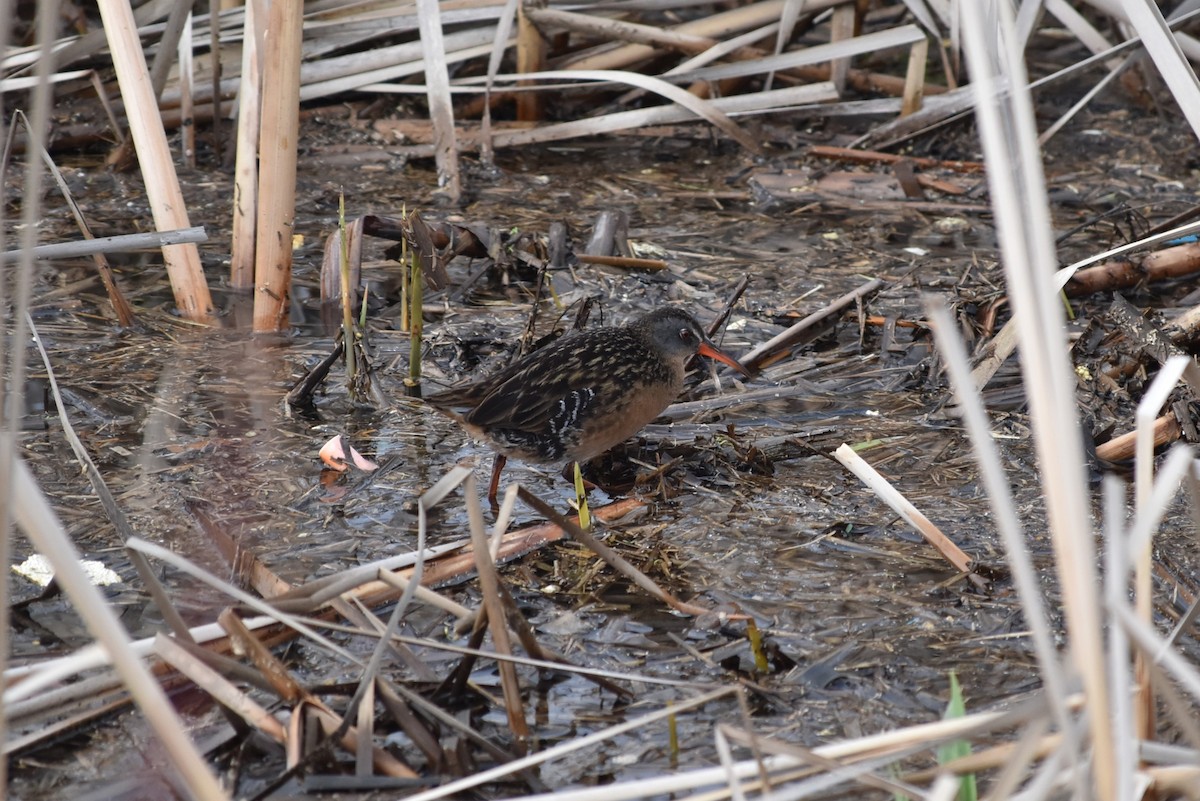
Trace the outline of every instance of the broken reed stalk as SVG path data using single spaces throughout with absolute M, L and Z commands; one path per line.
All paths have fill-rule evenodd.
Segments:
M 271 87 L 272 91 L 265 93 L 258 150 L 260 163 L 255 260 L 255 285 L 253 327 L 255 333 L 279 332 L 287 325 L 295 213 L 296 151 L 299 123 L 299 79 L 303 9 L 300 3 L 272 3 L 269 11 L 262 85 Z
M 517 73 L 538 72 L 545 69 L 546 65 L 547 48 L 545 40 L 537 27 L 527 14 L 527 4 L 522 3 L 518 5 Z M 517 120 L 523 122 L 539 122 L 542 118 L 542 94 L 537 92 L 522 92 L 517 95 Z M 531 86 L 537 84 L 529 81 L 522 81 L 517 86 Z
M 29 193 L 21 202 L 20 225 L 14 233 L 4 203 L 0 205 L 0 251 L 7 245 L 9 236 L 15 233 L 21 252 L 16 270 L 0 271 L 0 308 L 11 309 L 15 320 L 0 330 L 0 385 L 6 402 L 0 402 L 0 565 L 11 565 L 14 522 L 13 501 L 19 497 L 13 476 L 19 463 L 18 439 L 25 407 L 26 367 L 29 331 L 27 327 L 33 282 L 33 247 L 42 210 L 43 172 L 35 159 L 25 159 L 22 189 Z M 31 93 L 33 124 L 27 127 L 28 141 L 33 148 L 44 149 L 50 127 L 51 89 L 49 78 L 53 68 L 51 42 L 57 15 L 38 14 L 37 40 L 43 54 L 36 67 L 37 81 Z M 7 672 L 12 640 L 9 575 L 0 576 L 0 670 Z M 0 703 L 0 742 L 10 743 L 11 708 Z M 13 147 L 14 125 L 7 133 L 2 166 L 7 166 Z M 9 763 L 7 759 L 0 761 L 0 795 L 7 789 Z M 0 23 L 7 43 L 12 17 L 6 16 Z
M 435 158 L 437 166 L 439 185 L 451 203 L 456 205 L 461 201 L 462 191 L 450 82 L 439 5 L 437 0 L 416 0 L 430 119 L 433 124 L 435 135 Z
M 976 118 L 985 159 L 1006 278 L 1022 349 L 1021 369 L 1035 436 L 1035 443 L 1066 624 L 1070 656 L 1079 674 L 1086 696 L 1091 750 L 1085 762 L 1098 801 L 1114 801 L 1116 761 L 1110 692 L 1106 671 L 1095 541 L 1089 523 L 1087 481 L 1078 454 L 1083 447 L 1077 410 L 1072 400 L 1075 377 L 1067 356 L 1064 316 L 1052 278 L 1056 264 L 1046 185 L 1024 60 L 1010 10 L 1001 3 L 985 9 L 965 3 L 963 10 L 964 47 L 976 102 Z M 1007 94 L 995 91 L 1001 85 L 1009 87 Z
M 357 373 L 356 365 L 355 330 L 350 281 L 349 242 L 349 233 L 346 226 L 345 215 L 344 191 L 339 193 L 339 271 L 341 284 L 342 334 L 346 367 L 346 384 L 352 398 L 355 392 Z
M 101 592 L 90 582 L 82 566 L 82 558 L 27 467 L 21 460 L 14 463 L 14 518 L 31 543 L 51 561 L 60 584 L 92 635 L 100 642 L 121 678 L 159 738 L 193 797 L 199 799 L 222 799 L 227 797 L 203 758 L 187 735 L 187 731 L 164 692 L 141 659 L 133 650 L 130 638 Z
M 207 233 L 201 225 L 177 230 L 88 238 L 82 241 L 47 244 L 29 248 L 0 252 L 0 265 L 10 264 L 19 261 L 24 253 L 28 252 L 34 260 L 70 259 L 112 252 L 129 252 L 153 249 L 169 244 L 207 242 Z
M 1137 429 L 1134 469 L 1135 500 L 1138 519 L 1150 515 L 1155 507 L 1153 500 L 1156 488 L 1154 455 L 1156 419 L 1181 379 L 1185 379 L 1194 394 L 1200 387 L 1200 369 L 1190 356 L 1179 354 L 1166 361 L 1139 403 L 1136 411 Z M 1135 686 L 1134 721 L 1136 739 L 1153 740 L 1156 729 L 1156 702 L 1150 681 L 1150 668 L 1145 653 L 1139 651 L 1135 658 Z M 1151 540 L 1148 535 L 1143 545 L 1136 554 L 1134 581 L 1137 616 L 1145 626 L 1153 624 L 1153 557 Z M 1159 477 L 1166 473 L 1164 464 Z
M 949 562 L 957 569 L 978 584 L 983 584 L 982 579 L 972 572 L 973 560 L 967 555 L 875 469 L 858 455 L 850 445 L 844 443 L 833 453 L 834 457 L 895 511 L 907 524 L 919 533 Z
M 134 314 L 132 308 L 119 289 L 110 265 L 105 257 L 100 253 L 94 252 L 91 255 L 120 326 L 124 328 L 130 327 L 134 321 Z M 81 233 L 88 243 L 95 239 L 90 226 L 73 196 L 67 183 L 47 150 L 43 147 L 38 147 L 43 161 L 47 166 L 72 214 Z M 32 142 L 34 138 L 30 129 L 29 121 L 25 114 L 18 110 L 14 115 L 14 122 L 19 117 L 29 135 L 31 144 L 28 149 L 34 149 Z
M 463 488 L 469 523 L 469 530 L 475 558 L 480 591 L 494 648 L 500 654 L 510 656 L 513 652 L 502 601 L 500 580 L 490 553 L 481 508 L 473 473 L 463 483 Z M 508 660 L 499 660 L 497 664 L 504 696 L 507 717 L 514 736 L 513 750 L 522 756 L 527 750 L 531 735 L 522 702 L 520 686 L 514 664 Z
M 221 51 L 221 27 L 219 23 L 219 14 L 222 3 L 218 0 L 208 0 L 210 34 L 209 51 L 212 55 L 211 68 L 211 84 L 214 98 L 219 98 L 222 73 L 222 64 L 219 55 Z M 210 128 L 212 146 L 215 159 L 217 163 L 224 163 L 225 142 L 222 136 L 222 130 L 221 115 L 217 114 L 213 117 Z
M 474 773 L 440 786 L 408 797 L 408 801 L 434 801 L 517 773 L 531 767 L 584 750 L 598 743 L 614 739 L 627 732 L 643 729 L 656 722 L 699 707 L 737 692 L 736 685 L 716 689 L 681 701 L 612 726 L 555 745 L 533 754 Z M 707 784 L 723 782 L 726 777 L 722 769 L 712 769 L 711 773 L 705 775 Z M 544 800 L 555 796 L 544 794 L 536 797 Z M 651 792 L 642 795 L 652 795 L 656 793 Z
M 930 301 L 926 308 L 938 346 L 948 372 L 962 418 L 970 435 L 973 453 L 989 499 L 996 528 L 1002 541 L 1038 662 L 1043 683 L 1056 721 L 1064 734 L 1076 738 L 1075 727 L 1065 703 L 1067 685 L 1049 624 L 1038 572 L 1034 565 L 1011 491 L 969 363 L 966 349 L 961 339 L 954 335 L 954 320 L 944 306 Z
M 405 382 L 406 391 L 409 396 L 421 398 L 421 362 L 423 327 L 423 254 L 415 247 L 409 246 L 410 268 L 408 286 L 409 298 L 409 330 L 410 340 L 409 375 Z
M 163 231 L 190 227 L 180 184 L 173 163 L 130 4 L 127 0 L 100 0 L 99 7 L 140 166 L 156 227 Z M 177 306 L 183 315 L 191 320 L 202 322 L 210 319 L 213 311 L 211 296 L 204 277 L 197 249 L 194 244 L 163 246 L 163 255 Z
M 238 92 L 233 213 L 230 276 L 230 286 L 236 289 L 250 289 L 254 286 L 258 189 L 258 147 L 261 101 L 260 67 L 261 63 L 261 37 L 259 29 L 261 22 L 254 1 L 245 5 L 240 86 Z
M 178 64 L 180 96 L 180 110 L 182 122 L 181 133 L 181 152 L 183 164 L 192 170 L 196 168 L 195 151 L 195 126 L 193 117 L 194 109 L 193 99 L 194 95 L 193 24 L 194 16 L 190 12 L 186 17 L 178 44 Z M 219 57 L 213 60 L 219 64 Z

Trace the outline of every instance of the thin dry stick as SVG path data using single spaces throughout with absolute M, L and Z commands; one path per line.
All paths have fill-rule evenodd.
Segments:
M 464 488 L 471 538 L 475 556 L 480 588 L 494 647 L 498 653 L 511 656 L 512 648 L 500 593 L 500 582 L 489 551 L 485 527 L 472 471 L 464 484 Z M 519 684 L 513 662 L 505 660 L 498 662 L 507 716 L 515 737 L 518 751 L 524 754 L 530 737 L 530 733 L 524 711 Z
M 714 610 L 683 602 L 661 588 L 652 580 L 609 547 L 584 530 L 575 522 L 564 517 L 546 503 L 521 486 L 518 492 L 520 498 L 540 514 L 544 515 L 571 535 L 574 539 L 592 550 L 613 568 L 630 579 L 648 593 L 680 612 L 693 615 L 704 615 L 713 614 Z M 742 619 L 745 615 L 731 615 L 728 619 Z
M 513 24 L 516 17 L 519 0 L 507 0 L 498 17 L 495 35 L 488 59 L 487 74 L 483 99 L 483 112 L 480 133 L 480 143 L 481 159 L 484 165 L 490 166 L 494 164 L 494 150 L 491 144 L 491 99 L 492 83 L 500 68 L 510 37 Z
M 674 704 L 668 707 L 584 736 L 576 738 L 523 758 L 482 771 L 425 792 L 409 797 L 406 801 L 434 801 L 503 777 L 586 748 L 596 743 L 611 739 L 629 731 L 635 731 L 657 721 L 706 704 L 735 692 L 737 687 L 725 687 Z
M 927 315 L 933 324 L 934 335 L 951 378 L 952 385 L 971 438 L 973 453 L 989 497 L 995 521 L 1003 543 L 1039 663 L 1042 678 L 1060 728 L 1071 737 L 1071 745 L 1075 743 L 1076 727 L 1065 705 L 1066 683 L 1043 600 L 1041 580 L 1031 557 L 997 448 L 991 434 L 983 404 L 973 379 L 968 373 L 968 362 L 965 346 L 955 334 L 953 319 L 945 307 L 931 299 L 926 303 Z
M 191 3 L 173 3 L 150 68 L 150 81 L 155 98 L 161 97 L 169 77 L 172 64 L 172 56 L 178 52 L 180 39 L 192 8 Z
M 768 738 L 759 737 L 748 731 L 726 724 L 719 724 L 719 731 L 730 740 L 746 747 L 753 747 L 774 755 L 784 755 L 792 757 L 799 762 L 813 764 L 827 771 L 824 780 L 828 782 L 852 780 L 864 786 L 897 794 L 920 795 L 919 789 L 907 783 L 878 776 L 871 772 L 878 767 L 891 761 L 891 754 L 876 759 L 854 764 L 848 764 L 820 754 L 813 749 Z M 799 788 L 775 788 L 780 798 L 786 798 L 790 790 L 797 793 Z
M 963 5 L 964 45 L 975 91 L 978 126 L 988 167 L 989 186 L 998 223 L 1006 277 L 1020 324 L 1023 375 L 1035 426 L 1035 441 L 1070 639 L 1070 652 L 1087 694 L 1092 753 L 1088 761 L 1099 801 L 1114 801 L 1115 755 L 1111 726 L 1111 703 L 1106 677 L 1094 539 L 1090 529 L 1086 482 L 1078 453 L 1083 449 L 1077 412 L 1071 400 L 1074 376 L 1067 359 L 1062 305 L 1050 286 L 1055 254 L 1045 185 L 1023 55 L 1016 43 L 1010 9 L 1003 4 L 983 6 Z M 1002 99 L 995 91 L 1003 79 L 1011 93 Z
M 91 584 L 83 569 L 80 556 L 24 463 L 15 460 L 14 481 L 14 517 L 21 529 L 37 549 L 49 558 L 61 585 L 90 631 L 107 651 L 117 671 L 195 797 L 220 801 L 228 797 L 186 734 L 186 728 L 164 693 L 147 668 L 131 649 L 129 637 L 99 590 Z
M 428 510 L 436 506 L 455 488 L 465 480 L 469 481 L 473 476 L 473 470 L 460 466 L 452 469 L 418 499 L 417 557 L 412 569 L 411 579 L 389 617 L 386 628 L 376 644 L 359 680 L 359 684 L 347 707 L 345 718 L 339 724 L 333 738 L 339 739 L 348 732 L 351 720 L 357 716 L 357 710 L 378 677 L 384 656 L 388 651 L 391 639 L 397 632 L 401 621 L 415 595 L 416 587 L 420 586 L 424 570 Z
M 14 496 L 13 474 L 17 456 L 17 432 L 21 431 L 25 397 L 26 321 L 31 299 L 33 256 L 26 252 L 16 271 L 0 271 L 0 308 L 13 310 L 16 320 L 10 337 L 7 324 L 0 331 L 0 394 L 5 400 L 0 401 L 0 566 L 10 565 L 13 528 L 12 503 Z M 37 76 L 31 99 L 35 124 L 28 133 L 31 146 L 44 149 L 49 122 L 51 88 L 49 77 L 54 68 L 51 45 L 58 16 L 51 3 L 40 3 L 37 32 L 39 59 L 36 66 Z M 22 248 L 29 249 L 36 241 L 37 222 L 41 212 L 42 172 L 35 159 L 26 159 L 23 190 L 31 193 L 21 203 L 23 224 L 20 236 Z M 5 567 L 5 575 L 0 577 L 0 671 L 6 671 L 11 648 L 9 576 Z M 9 43 L 15 4 L 3 2 L 0 8 L 0 42 Z M 0 204 L 0 250 L 7 246 L 10 227 L 5 202 Z M 0 703 L 0 744 L 9 744 L 9 717 L 6 705 Z M 5 136 L 4 160 L 0 165 L 0 180 L 4 179 L 12 150 L 12 128 Z M 0 759 L 0 795 L 6 794 L 8 783 L 8 759 Z M 3 106 L 4 96 L 0 93 L 0 120 L 4 119 Z M 10 274 L 14 280 L 13 295 L 9 294 Z
M 120 326 L 127 328 L 133 324 L 134 318 L 132 309 L 117 285 L 111 267 L 106 259 L 100 253 L 94 253 L 92 257 Z M 45 148 L 40 148 L 41 158 L 51 173 L 73 216 L 80 231 L 87 240 L 95 240 L 91 229 L 78 205 L 75 201 L 65 179 Z M 25 115 L 18 110 L 17 114 L 29 132 L 29 122 Z
M 288 740 L 283 726 L 270 712 L 250 698 L 212 668 L 173 641 L 169 636 L 161 633 L 155 638 L 155 650 L 161 659 L 187 677 L 225 708 L 231 710 L 249 724 L 281 744 Z
M 285 667 L 246 626 L 241 619 L 232 609 L 227 607 L 218 615 L 218 623 L 226 631 L 235 647 L 235 653 L 248 655 L 253 664 L 270 685 L 275 694 L 285 701 L 295 703 L 306 693 Z
M 220 101 L 221 94 L 222 62 L 220 56 L 221 51 L 220 26 L 219 12 L 221 4 L 220 0 L 209 0 L 209 24 L 210 32 L 209 51 L 211 55 L 211 82 L 214 104 Z M 222 136 L 221 114 L 213 114 L 211 122 L 211 139 L 213 148 L 214 158 L 217 163 L 222 163 L 225 146 Z
M 972 561 L 969 557 L 877 471 L 857 454 L 852 447 L 844 443 L 833 453 L 836 459 L 859 478 L 932 545 L 955 567 L 963 573 L 971 575 Z
M 681 106 L 664 105 L 615 113 L 574 121 L 521 129 L 506 129 L 493 132 L 491 140 L 496 147 L 512 147 L 531 143 L 546 142 L 627 130 L 648 125 L 691 122 L 701 115 Z M 838 99 L 830 83 L 821 83 L 745 95 L 736 95 L 707 101 L 707 112 L 718 111 L 726 116 L 765 113 L 798 108 Z M 396 147 L 397 152 L 424 157 L 433 156 L 432 147 L 426 143 Z M 478 147 L 478 136 L 464 134 L 459 140 L 463 150 Z M 687 103 L 695 106 L 698 99 L 693 96 Z M 633 73 L 618 73 L 624 78 Z M 732 136 L 747 136 L 743 131 Z
M 185 203 L 174 167 L 131 10 L 128 0 L 99 0 L 100 11 L 130 124 L 130 130 L 138 156 L 156 227 L 164 231 L 189 227 Z M 197 248 L 192 244 L 163 246 L 164 258 L 177 305 L 185 317 L 197 321 L 207 321 L 212 315 L 212 301 L 203 273 Z
M 877 278 L 869 281 L 832 302 L 828 306 L 796 323 L 780 334 L 754 348 L 739 358 L 740 362 L 749 369 L 753 371 L 772 356 L 789 348 L 803 336 L 807 330 L 833 316 L 883 287 L 886 281 Z
M 1190 356 L 1177 355 L 1167 360 L 1139 403 L 1136 411 L 1137 429 L 1135 468 L 1135 491 L 1137 512 L 1139 516 L 1151 514 L 1154 509 L 1151 505 L 1155 491 L 1153 450 L 1155 441 L 1156 417 L 1181 378 L 1186 378 L 1194 393 L 1200 389 L 1200 368 Z M 1135 661 L 1135 679 L 1139 699 L 1134 709 L 1137 738 L 1145 740 L 1153 739 L 1155 731 L 1155 705 L 1146 658 L 1140 654 Z M 1136 557 L 1135 592 L 1138 615 L 1146 625 L 1150 625 L 1153 618 L 1153 558 L 1151 540 L 1147 537 L 1145 544 Z
M 65 408 L 54 371 L 41 338 L 38 333 L 31 316 L 26 315 L 26 320 L 29 330 L 34 336 L 34 340 L 46 372 L 65 438 L 71 446 L 74 454 L 84 471 L 122 542 L 126 541 L 134 536 L 134 532 L 74 429 Z
M 18 261 L 26 251 L 35 259 L 68 259 L 102 253 L 129 252 L 156 248 L 171 244 L 190 243 L 201 243 L 207 241 L 207 233 L 201 225 L 184 229 L 90 238 L 80 241 L 49 244 L 32 247 L 27 251 L 21 250 L 0 252 L 0 264 L 8 264 Z
M 1115 757 L 1114 774 L 1115 779 L 1114 796 L 1119 799 L 1134 798 L 1133 785 L 1134 770 L 1138 761 L 1137 744 L 1138 735 L 1134 726 L 1134 678 L 1131 672 L 1129 638 L 1119 626 L 1111 626 L 1108 635 L 1108 674 L 1112 697 L 1111 714 Z M 1106 539 L 1104 597 L 1109 604 L 1123 603 L 1128 593 L 1129 557 L 1126 547 L 1127 534 L 1124 522 L 1126 516 L 1124 482 L 1112 474 L 1105 476 L 1103 486 L 1103 529 Z
M 727 36 L 738 31 L 759 27 L 779 19 L 787 0 L 766 0 L 766 2 L 755 3 L 687 22 L 671 28 L 671 32 L 685 35 L 706 37 Z M 565 65 L 567 69 L 612 69 L 626 67 L 657 55 L 658 51 L 654 46 L 632 43 L 604 53 L 568 60 Z M 812 11 L 834 5 L 841 0 L 815 0 L 807 7 Z
M 762 148 L 759 140 L 749 134 L 722 110 L 723 106 L 739 102 L 729 98 L 725 104 L 707 101 L 663 79 L 633 72 L 606 70 L 571 71 L 559 70 L 529 74 L 528 79 L 547 80 L 581 80 L 609 83 L 627 84 L 658 94 L 717 127 L 752 153 L 760 153 Z M 624 112 L 590 119 L 539 128 L 525 132 L 517 131 L 505 132 L 504 137 L 496 136 L 497 144 L 502 138 L 514 142 L 523 132 L 527 136 L 545 136 L 545 131 L 572 131 L 583 125 L 582 133 L 594 134 L 613 129 L 614 121 L 643 120 L 637 124 L 644 124 L 656 115 L 649 113 Z M 671 109 L 658 111 L 658 120 L 668 117 Z M 595 124 L 591 130 L 586 126 L 590 123 Z M 806 87 L 810 92 L 814 87 Z
M 270 5 L 263 79 L 263 85 L 272 87 L 263 104 L 259 151 L 260 167 L 255 252 L 255 286 L 253 327 L 256 334 L 281 330 L 287 325 L 292 261 L 292 242 L 294 231 L 297 145 L 299 125 L 299 71 L 301 55 L 301 28 L 303 7 L 301 3 L 275 2 Z

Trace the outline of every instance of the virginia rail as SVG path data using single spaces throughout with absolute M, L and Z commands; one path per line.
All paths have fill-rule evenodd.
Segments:
M 677 398 L 683 387 L 686 362 L 698 353 L 720 361 L 749 376 L 747 369 L 717 348 L 692 316 L 676 308 L 661 308 L 624 326 L 595 328 L 567 336 L 525 356 L 486 378 L 425 398 L 431 406 L 457 420 L 468 433 L 497 451 L 489 488 L 488 500 L 495 502 L 500 473 L 508 457 L 536 463 L 585 462 L 633 436 Z

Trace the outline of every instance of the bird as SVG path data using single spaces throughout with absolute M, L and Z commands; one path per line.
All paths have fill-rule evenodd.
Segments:
M 621 326 L 598 327 L 569 334 L 483 378 L 424 398 L 434 409 L 454 419 L 467 433 L 496 451 L 487 498 L 494 506 L 501 472 L 508 458 L 534 463 L 584 463 L 628 439 L 661 414 L 678 397 L 683 388 L 686 363 L 697 354 L 712 358 L 750 376 L 749 370 L 714 345 L 694 317 L 677 307 L 662 307 Z

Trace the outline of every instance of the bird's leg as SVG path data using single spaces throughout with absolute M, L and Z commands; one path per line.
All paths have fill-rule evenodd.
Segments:
M 493 508 L 497 506 L 498 485 L 501 473 L 507 461 L 507 457 L 502 454 L 497 453 L 494 459 L 487 498 L 490 504 Z
M 573 483 L 577 465 L 577 462 L 567 462 L 564 466 L 561 472 L 563 479 L 570 483 Z M 604 488 L 597 484 L 583 477 L 583 485 L 586 490 L 603 490 Z

